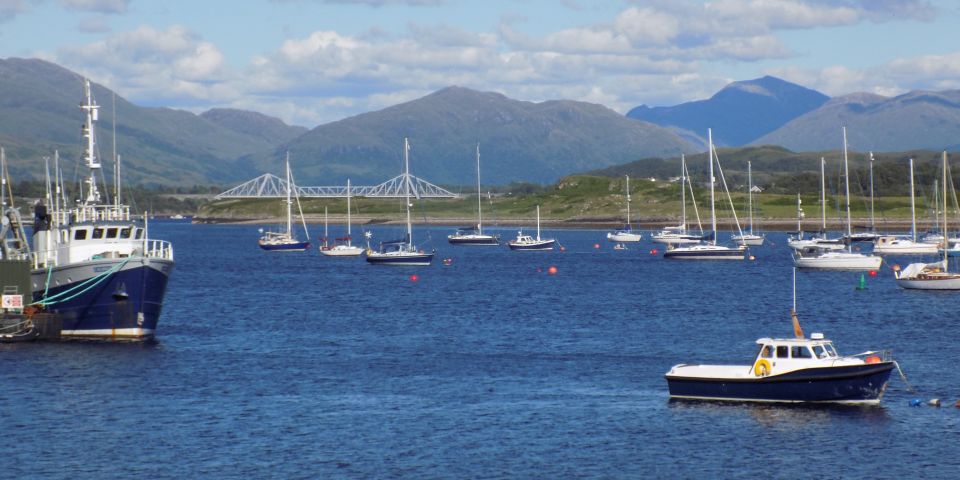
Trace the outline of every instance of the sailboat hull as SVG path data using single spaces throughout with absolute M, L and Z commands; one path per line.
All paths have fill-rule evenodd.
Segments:
M 555 240 L 546 240 L 542 241 L 536 241 L 520 243 L 514 241 L 508 242 L 508 245 L 511 250 L 522 251 L 546 251 L 553 250 L 555 245 Z
M 427 266 L 431 265 L 434 254 L 430 253 L 406 252 L 393 252 L 387 253 L 367 252 L 366 261 L 370 264 L 376 265 L 399 266 Z
M 902 288 L 916 290 L 941 290 L 945 291 L 952 290 L 960 290 L 960 278 L 954 276 L 949 277 L 939 278 L 934 277 L 926 278 L 896 279 L 897 285 Z
M 620 231 L 613 233 L 607 233 L 607 240 L 614 242 L 640 242 L 642 239 L 642 234 Z
M 742 236 L 737 235 L 732 237 L 732 241 L 738 245 L 755 246 L 762 246 L 765 240 L 765 237 L 758 235 L 746 234 Z
M 286 243 L 273 243 L 259 242 L 259 247 L 266 251 L 274 251 L 291 252 L 304 251 L 310 248 L 310 242 L 294 242 Z
M 830 251 L 823 252 L 819 254 L 811 256 L 804 256 L 798 250 L 794 255 L 794 264 L 797 268 L 831 270 L 859 271 L 878 270 L 883 262 L 881 257 L 865 255 L 857 253 Z
M 720 246 L 704 245 L 696 245 L 698 246 L 673 248 L 668 250 L 664 253 L 664 258 L 672 259 L 691 260 L 745 260 L 746 250 L 743 248 L 732 248 Z
M 339 245 L 337 246 L 329 247 L 325 249 L 321 247 L 320 252 L 323 256 L 339 257 L 353 257 L 360 256 L 363 252 L 362 248 L 354 246 Z
M 448 235 L 448 242 L 453 245 L 478 246 L 498 246 L 500 243 L 500 237 L 497 235 Z

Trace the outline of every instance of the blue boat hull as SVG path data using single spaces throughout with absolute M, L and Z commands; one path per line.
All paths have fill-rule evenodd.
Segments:
M 744 260 L 746 255 L 745 251 L 734 249 L 729 250 L 691 251 L 681 250 L 667 250 L 663 256 L 667 259 L 681 259 L 704 260 Z
M 795 402 L 878 403 L 885 390 L 894 365 L 892 361 L 873 364 L 805 369 L 775 376 L 750 378 L 727 379 L 666 376 L 671 398 L 702 400 L 769 402 Z
M 144 265 L 136 260 L 98 282 L 94 281 L 59 297 L 55 296 L 74 288 L 100 273 L 108 271 L 121 260 L 82 265 L 72 265 L 56 268 L 48 274 L 46 269 L 33 270 L 31 277 L 35 290 L 33 294 L 35 301 L 44 298 L 44 287 L 49 277 L 51 282 L 46 298 L 53 298 L 56 302 L 46 307 L 47 311 L 58 314 L 62 320 L 62 337 L 106 338 L 140 340 L 154 337 L 159 320 L 168 279 L 174 262 L 166 260 L 151 260 L 149 265 Z
M 310 248 L 310 242 L 296 242 L 298 243 L 280 244 L 259 244 L 260 248 L 267 251 L 304 251 Z
M 424 253 L 422 254 L 392 255 L 367 255 L 366 260 L 369 264 L 379 265 L 402 266 L 430 266 L 434 255 L 433 253 Z

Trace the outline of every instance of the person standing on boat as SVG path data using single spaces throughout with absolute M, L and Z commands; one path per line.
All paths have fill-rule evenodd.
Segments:
M 48 213 L 46 205 L 44 203 L 43 199 L 38 199 L 35 203 L 34 210 L 33 233 L 50 230 L 50 217 Z

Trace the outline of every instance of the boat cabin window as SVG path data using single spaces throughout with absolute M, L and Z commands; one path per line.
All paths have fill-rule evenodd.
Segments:
M 818 358 L 827 358 L 836 355 L 831 355 L 830 351 L 822 345 L 813 346 L 814 355 Z
M 117 238 L 118 230 L 118 228 L 114 227 L 112 227 L 107 229 L 107 233 L 106 237 L 109 239 L 113 239 Z
M 772 358 L 773 356 L 773 348 L 769 345 L 764 345 L 761 350 L 760 356 L 763 358 Z
M 791 358 L 811 358 L 811 353 L 807 346 L 793 346 L 791 349 Z
M 143 235 L 143 230 L 139 228 L 135 228 L 135 239 L 141 239 Z
M 103 238 L 104 230 L 102 227 L 94 227 L 91 237 L 93 239 L 101 239 Z
M 74 232 L 74 240 L 85 240 L 87 237 L 87 233 L 88 233 L 87 229 L 76 229 Z
M 776 349 L 776 354 L 777 358 L 788 358 L 788 347 L 786 346 L 777 346 Z
M 131 235 L 131 228 L 129 227 L 125 227 L 120 230 L 120 238 L 123 239 L 129 239 Z

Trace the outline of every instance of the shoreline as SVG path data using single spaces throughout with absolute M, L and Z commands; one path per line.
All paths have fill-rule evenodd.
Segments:
M 622 225 L 622 220 L 612 219 L 608 217 L 576 217 L 567 219 L 540 219 L 541 227 L 552 228 L 599 229 L 614 229 Z M 268 224 L 285 223 L 285 217 L 238 217 L 222 218 L 193 216 L 191 222 L 195 224 Z M 796 231 L 797 219 L 754 218 L 754 228 L 759 231 Z M 447 226 L 453 227 L 474 225 L 477 219 L 454 217 L 437 217 L 414 221 L 414 225 Z M 353 216 L 351 220 L 352 224 L 357 226 L 372 225 L 403 225 L 406 219 L 398 217 Z M 677 225 L 680 220 L 668 218 L 646 218 L 632 221 L 632 226 L 642 230 L 658 230 L 668 226 Z M 882 232 L 909 232 L 912 224 L 909 219 L 902 220 L 878 219 L 876 223 L 876 230 Z M 485 228 L 528 226 L 536 223 L 536 217 L 501 219 L 485 222 Z M 730 219 L 717 219 L 718 230 L 727 231 L 736 230 L 736 224 Z M 853 232 L 866 231 L 869 224 L 869 218 L 853 219 Z M 815 232 L 820 230 L 821 222 L 806 221 L 801 224 L 805 232 Z M 311 225 L 324 225 L 323 215 L 305 215 L 305 222 Z M 827 230 L 834 231 L 845 230 L 845 222 L 827 220 Z M 346 225 L 346 215 L 342 216 L 330 216 L 327 223 L 331 225 Z M 922 222 L 917 221 L 918 232 L 927 230 L 935 226 L 932 221 Z M 689 226 L 696 228 L 695 222 L 688 222 Z M 705 225 L 705 230 L 709 230 L 709 225 Z

